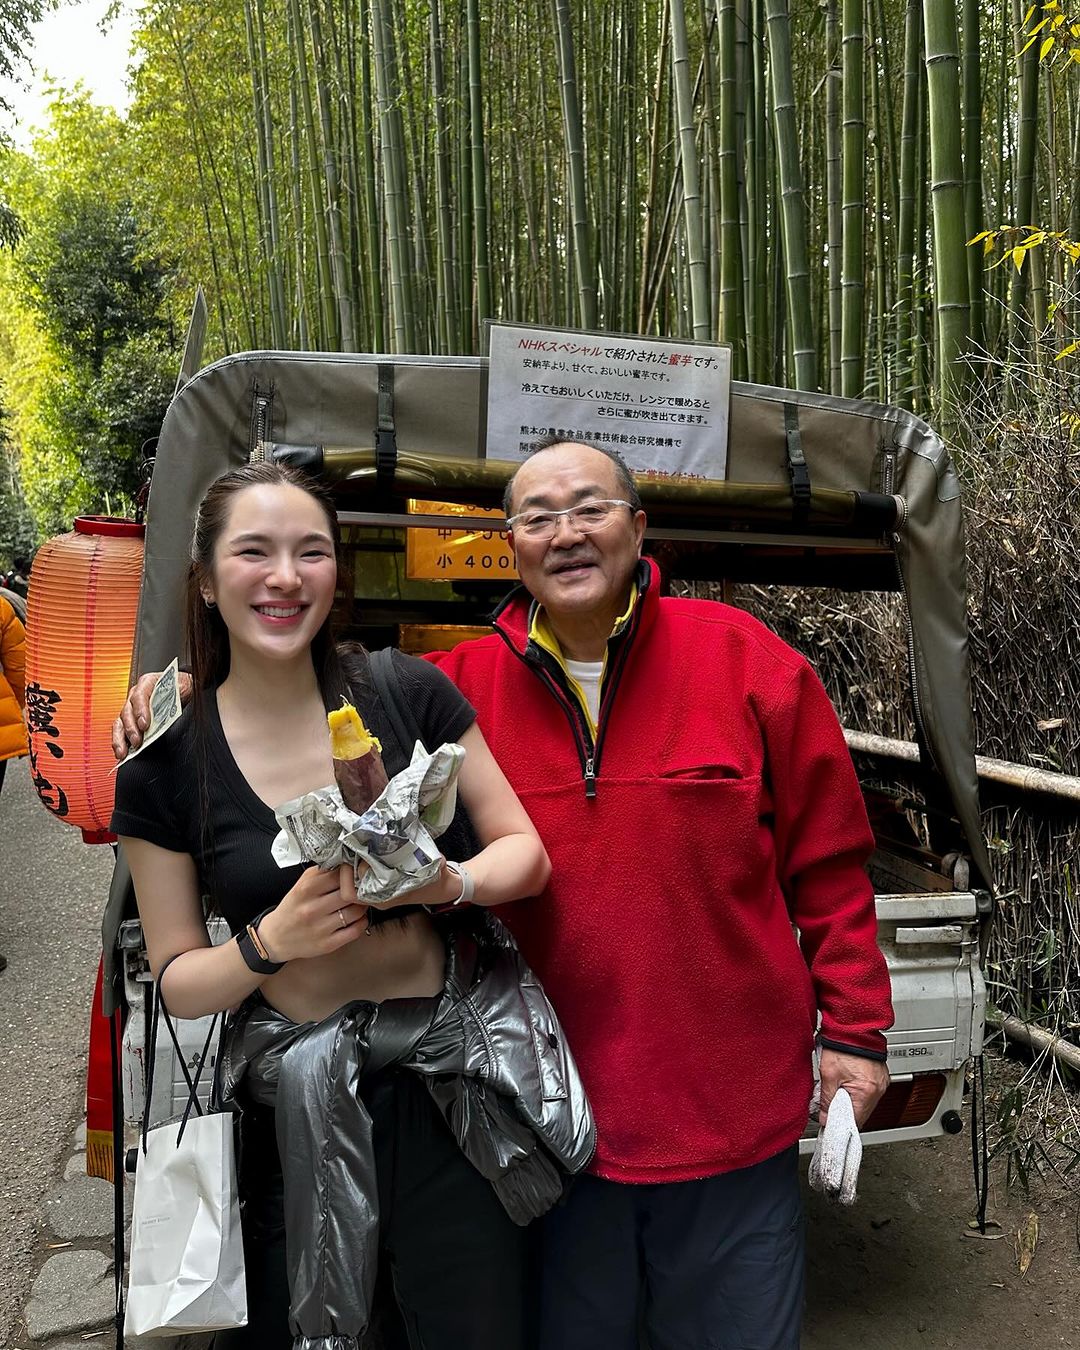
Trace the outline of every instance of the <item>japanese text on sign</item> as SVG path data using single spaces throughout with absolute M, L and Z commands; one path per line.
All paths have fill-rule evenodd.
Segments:
M 409 513 L 447 516 L 447 526 L 435 528 L 409 528 L 406 533 L 406 576 L 413 580 L 478 580 L 492 578 L 509 583 L 518 578 L 512 552 L 507 541 L 502 512 L 457 504 L 412 499 L 409 503 Z M 492 522 L 492 529 L 480 530 L 457 528 L 452 523 L 453 517 L 481 517 Z
M 730 382 L 730 348 L 721 345 L 586 333 L 497 323 L 491 325 L 487 418 L 487 453 L 490 458 L 522 459 L 534 441 L 551 435 L 615 448 L 634 470 L 719 479 L 726 475 Z

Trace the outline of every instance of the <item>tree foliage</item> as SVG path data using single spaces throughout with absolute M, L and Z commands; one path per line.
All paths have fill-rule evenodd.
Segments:
M 15 557 L 31 556 L 37 543 L 37 531 L 33 516 L 24 496 L 15 449 L 9 434 L 10 417 L 6 410 L 0 405 L 0 565 L 9 566 Z
M 33 25 L 39 21 L 46 6 L 45 0 L 0 0 L 0 79 L 9 80 L 15 75 L 29 45 Z M 0 110 L 7 111 L 10 105 L 0 96 Z
M 160 332 L 164 326 L 161 310 L 170 271 L 160 258 L 147 255 L 145 233 L 128 200 L 99 196 L 76 184 L 63 184 L 36 215 L 32 229 L 19 251 L 19 262 L 31 298 L 47 331 L 61 348 L 98 375 L 108 352 L 130 339 Z
M 7 153 L 0 189 L 22 221 L 22 235 L 0 264 L 0 293 L 5 303 L 0 322 L 0 348 L 7 348 L 3 395 L 12 411 L 11 423 L 25 495 L 44 534 L 68 527 L 74 514 L 123 510 L 140 486 L 142 445 L 155 435 L 170 396 L 177 358 L 175 332 L 168 316 L 173 271 L 154 244 L 131 194 L 131 147 L 119 117 L 92 105 L 82 91 L 56 96 L 51 108 L 51 125 L 28 154 Z

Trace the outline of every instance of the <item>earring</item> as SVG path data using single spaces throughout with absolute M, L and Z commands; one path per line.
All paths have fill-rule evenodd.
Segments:
M 203 596 L 204 604 L 208 610 L 213 610 L 217 608 L 216 603 L 213 599 L 207 596 Z

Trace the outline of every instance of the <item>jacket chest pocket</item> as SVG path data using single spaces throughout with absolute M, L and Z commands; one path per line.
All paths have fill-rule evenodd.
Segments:
M 659 776 L 666 781 L 732 782 L 737 783 L 758 781 L 754 778 L 749 778 L 740 767 L 731 764 L 719 762 L 690 762 L 670 764 L 662 768 Z

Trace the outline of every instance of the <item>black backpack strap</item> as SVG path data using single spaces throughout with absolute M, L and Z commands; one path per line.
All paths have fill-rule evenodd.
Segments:
M 417 741 L 424 742 L 423 734 L 409 703 L 403 696 L 399 676 L 394 663 L 393 649 L 385 648 L 369 654 L 369 668 L 375 691 L 404 753 L 407 762 L 411 759 L 413 748 Z

